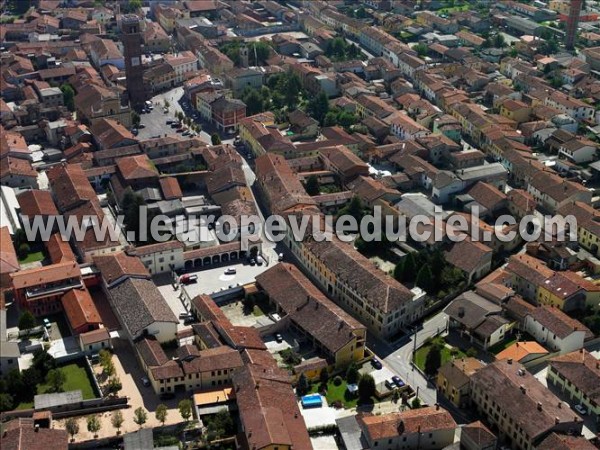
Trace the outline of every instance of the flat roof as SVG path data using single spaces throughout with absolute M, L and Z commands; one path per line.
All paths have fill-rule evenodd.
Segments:
M 201 407 L 206 405 L 210 405 L 227 402 L 235 398 L 235 393 L 233 388 L 224 388 L 222 389 L 217 389 L 209 391 L 205 391 L 196 393 L 193 396 L 194 403 L 197 407 Z
M 34 396 L 34 409 L 37 410 L 44 409 L 48 409 L 57 406 L 78 403 L 83 401 L 82 390 L 75 390 L 61 393 L 43 394 L 39 394 Z

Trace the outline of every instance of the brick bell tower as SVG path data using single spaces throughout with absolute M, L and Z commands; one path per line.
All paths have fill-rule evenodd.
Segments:
M 126 83 L 127 91 L 131 107 L 138 111 L 143 107 L 145 99 L 145 89 L 143 81 L 142 50 L 142 36 L 140 30 L 140 20 L 138 16 L 131 14 L 122 16 L 121 25 L 121 38 L 124 48 L 124 53 L 126 76 Z

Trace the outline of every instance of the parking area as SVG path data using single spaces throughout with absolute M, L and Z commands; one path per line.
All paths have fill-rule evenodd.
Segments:
M 177 133 L 169 124 L 166 124 L 167 119 L 174 119 L 177 112 L 182 112 L 185 116 L 192 117 L 196 113 L 184 99 L 183 87 L 178 87 L 157 95 L 149 99 L 153 104 L 153 109 L 148 113 L 140 114 L 140 123 L 145 125 L 139 129 L 137 138 L 140 140 Z M 210 134 L 203 131 L 198 135 L 205 143 L 211 143 Z M 168 113 L 164 109 L 166 100 L 168 107 Z M 198 124 L 203 125 L 199 119 L 193 120 Z
M 182 286 L 191 298 L 203 294 L 210 294 L 246 284 L 254 281 L 257 276 L 269 268 L 267 264 L 251 266 L 250 264 L 245 262 L 222 264 L 208 267 L 209 268 L 186 272 L 189 274 L 195 274 L 199 277 L 195 282 Z M 235 268 L 237 273 L 229 275 L 224 274 L 227 268 Z
M 154 275 L 153 280 L 159 291 L 176 317 L 180 320 L 180 326 L 183 327 L 183 320 L 178 316 L 182 313 L 187 313 L 190 309 L 190 305 L 178 284 L 174 284 L 172 276 L 167 273 L 164 274 Z

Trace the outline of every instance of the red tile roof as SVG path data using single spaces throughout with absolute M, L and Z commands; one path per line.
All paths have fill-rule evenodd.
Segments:
M 117 164 L 118 169 L 124 180 L 132 180 L 142 178 L 154 178 L 158 176 L 158 172 L 151 162 L 147 155 L 143 154 L 143 155 L 130 156 L 118 159 Z
M 439 430 L 455 429 L 457 424 L 447 410 L 433 406 L 430 407 L 410 410 L 380 415 L 362 416 L 358 416 L 358 421 L 363 429 L 373 441 L 378 440 L 392 438 L 405 434 L 428 433 Z M 399 428 L 401 423 L 403 426 L 403 432 Z
M 75 261 L 49 265 L 38 268 L 20 271 L 10 275 L 15 289 L 20 289 L 27 288 L 44 284 L 52 283 L 73 278 L 78 278 L 81 274 L 79 266 Z
M 45 191 L 34 189 L 19 194 L 17 198 L 21 209 L 21 214 L 31 218 L 40 215 L 44 216 L 57 215 L 59 214 L 51 194 L 49 191 Z
M 8 227 L 4 226 L 0 228 L 0 274 L 10 273 L 19 270 L 20 267 Z
M 54 233 L 46 243 L 46 248 L 52 263 L 57 263 L 77 261 L 74 254 L 68 241 L 64 241 L 59 233 Z
M 92 299 L 89 292 L 85 289 L 73 289 L 69 291 L 60 299 L 65 313 L 73 330 L 77 330 L 87 325 L 90 326 L 95 327 L 102 323 L 100 316 Z
M 160 183 L 163 194 L 165 200 L 177 199 L 183 196 L 181 189 L 177 180 L 175 177 L 160 178 Z

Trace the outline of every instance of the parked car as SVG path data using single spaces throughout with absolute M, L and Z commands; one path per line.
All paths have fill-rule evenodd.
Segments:
M 179 314 L 179 318 L 181 319 L 185 319 L 191 316 L 191 314 L 187 312 L 180 312 Z
M 582 415 L 586 415 L 587 414 L 587 410 L 586 409 L 583 405 L 579 404 L 574 406 L 574 409 Z
M 173 122 L 173 120 L 171 119 L 167 119 L 166 122 L 167 125 L 171 125 Z
M 46 329 L 50 329 L 51 328 L 51 324 L 49 320 L 50 319 L 44 318 L 43 320 L 43 324 Z
M 142 129 L 146 127 L 146 125 L 142 123 L 141 122 L 138 126 L 139 129 Z
M 133 130 L 131 131 L 134 136 L 137 136 L 139 133 L 138 129 L 134 128 L 135 129 L 131 129 Z
M 382 369 L 382 365 L 380 361 L 378 359 L 374 358 L 371 360 L 371 364 L 375 369 L 379 370 Z
M 390 389 L 388 390 L 392 390 L 396 387 L 392 380 L 385 380 L 384 384 L 386 388 Z
M 262 257 L 258 256 L 257 255 L 256 262 L 258 266 L 262 266 L 262 265 L 264 261 Z
M 283 253 L 279 253 L 278 257 L 278 261 L 281 262 L 284 260 L 284 256 Z
M 175 396 L 175 394 L 171 392 L 164 392 L 166 393 L 161 393 L 159 397 L 161 401 L 162 400 L 166 400 L 173 399 Z
M 232 275 L 237 273 L 236 269 L 232 267 L 228 268 L 224 271 L 225 275 Z
M 254 259 L 250 259 L 249 263 L 250 263 L 251 266 L 255 266 L 256 265 L 256 261 Z
M 183 323 L 184 325 L 188 325 L 196 322 L 196 318 L 192 316 L 188 316 L 190 317 L 185 318 Z
M 283 338 L 281 334 L 280 333 L 276 333 L 275 335 L 275 339 L 277 343 L 281 343 L 283 342 Z
M 402 387 L 405 385 L 404 383 L 399 376 L 394 376 L 393 375 L 392 380 L 397 387 Z
M 148 378 L 145 376 L 144 375 L 141 379 L 142 384 L 147 387 L 150 386 L 150 382 Z
M 185 274 L 181 276 L 179 280 L 181 284 L 189 284 L 197 281 L 198 277 L 196 274 Z

